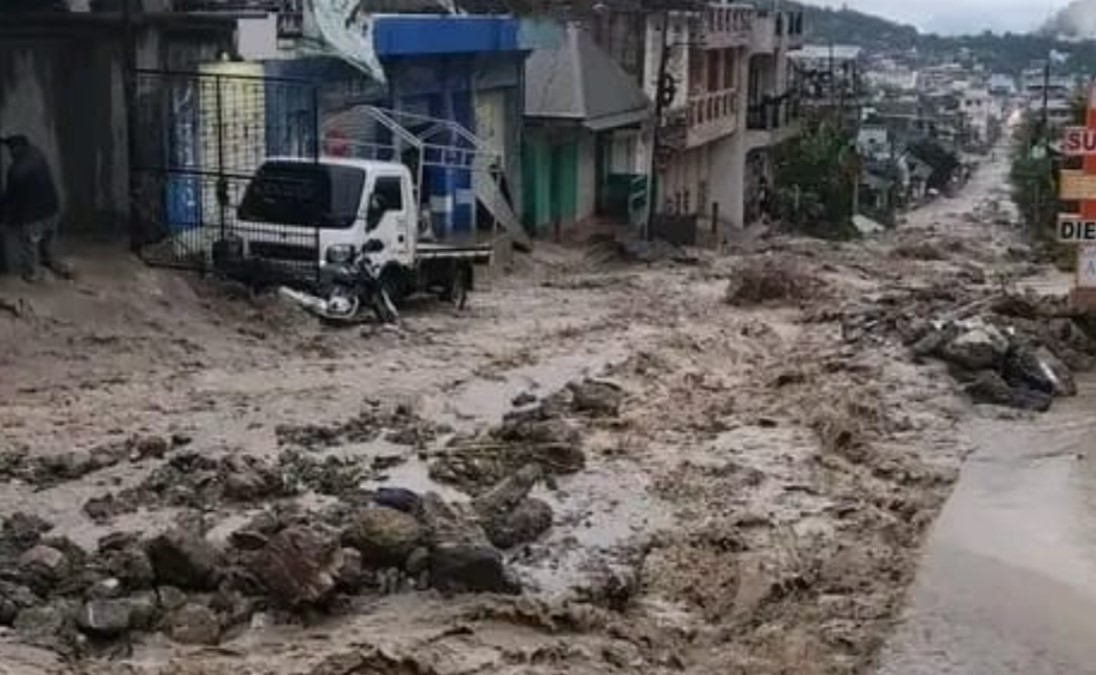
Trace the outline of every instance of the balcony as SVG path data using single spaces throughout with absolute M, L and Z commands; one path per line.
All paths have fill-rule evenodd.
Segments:
M 686 119 L 687 123 L 686 146 L 691 147 L 700 146 L 734 132 L 737 126 L 737 91 L 733 89 L 718 91 L 691 96 L 688 102 Z
M 758 13 L 754 29 L 751 33 L 750 50 L 756 53 L 771 53 L 778 49 L 796 49 L 802 47 L 804 42 L 803 30 L 804 26 L 804 20 L 802 12 L 789 12 L 761 10 Z
M 703 20 L 702 45 L 707 49 L 720 49 L 738 47 L 743 47 L 749 45 L 757 11 L 752 7 L 745 7 L 730 5 L 709 5 L 704 13 Z
M 747 145 L 750 150 L 754 149 L 779 145 L 798 135 L 800 130 L 800 101 L 789 94 L 777 97 L 767 97 L 760 102 L 750 105 L 747 112 Z

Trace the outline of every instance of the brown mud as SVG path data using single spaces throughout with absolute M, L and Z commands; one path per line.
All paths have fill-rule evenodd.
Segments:
M 728 257 L 685 256 L 642 265 L 599 250 L 584 254 L 544 247 L 515 274 L 492 280 L 465 312 L 427 300 L 409 307 L 399 329 L 330 330 L 272 298 L 251 299 L 229 287 L 107 256 L 79 259 L 80 280 L 32 289 L 3 280 L 0 331 L 0 510 L 10 555 L 0 586 L 13 628 L 0 628 L 0 673 L 381 675 L 500 673 L 857 673 L 871 666 L 903 603 L 925 534 L 948 495 L 966 451 L 954 430 L 974 408 L 963 387 L 999 371 L 1001 403 L 1031 402 L 1031 384 L 1001 359 L 1019 349 L 1010 342 L 988 356 L 989 370 L 956 367 L 995 348 L 994 335 L 956 356 L 972 314 L 1015 324 L 1015 316 L 986 309 L 1019 278 L 1041 273 L 1006 224 L 1001 166 L 989 166 L 959 196 L 916 211 L 899 231 L 852 244 L 774 237 Z M 198 544 L 163 541 L 167 531 L 194 534 Z M 1031 317 L 1022 335 L 1036 334 L 1051 317 Z M 942 335 L 921 354 L 910 345 L 933 336 Z M 1031 412 L 993 408 L 1008 417 Z

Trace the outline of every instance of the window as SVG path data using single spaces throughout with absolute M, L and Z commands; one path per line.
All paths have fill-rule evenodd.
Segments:
M 399 177 L 378 177 L 375 182 L 372 199 L 382 212 L 395 211 L 403 211 L 402 183 Z
M 711 50 L 706 52 L 707 56 L 706 71 L 707 69 L 707 92 L 714 92 L 720 90 L 720 52 L 716 50 Z
M 356 220 L 366 173 L 359 168 L 318 163 L 284 161 L 263 163 L 250 182 L 238 209 L 238 218 L 249 221 L 338 229 L 350 227 Z
M 734 50 L 732 49 L 725 49 L 723 52 L 723 89 L 731 89 L 735 87 L 736 64 Z

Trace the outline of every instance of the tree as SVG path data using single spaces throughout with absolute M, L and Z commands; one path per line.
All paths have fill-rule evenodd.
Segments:
M 829 122 L 806 128 L 801 136 L 779 148 L 776 158 L 775 176 L 777 213 L 786 226 L 802 233 L 823 238 L 839 239 L 855 237 L 858 232 L 853 224 L 853 204 L 859 176 L 859 161 L 851 138 Z

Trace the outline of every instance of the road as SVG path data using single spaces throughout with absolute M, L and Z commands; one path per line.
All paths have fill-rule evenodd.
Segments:
M 1008 674 L 1043 675 L 1096 673 L 1096 547 L 1096 456 L 1089 456 L 1096 422 L 1091 413 L 1096 402 L 1096 379 L 1088 379 L 1077 398 L 1058 404 L 1051 413 L 1028 421 L 1006 420 L 987 414 L 964 422 L 959 438 L 973 448 L 957 486 L 930 535 L 903 620 L 882 654 L 876 675 L 1003 675 Z M 995 183 L 1004 184 L 1003 163 L 986 168 L 967 195 L 974 198 Z M 1040 286 L 1061 286 L 1062 278 L 1043 280 Z
M 960 481 L 933 532 L 905 620 L 884 653 L 878 675 L 1007 674 L 1038 675 L 1096 673 L 1096 537 L 1096 457 L 1088 457 L 1096 422 L 1090 413 L 1096 400 L 1096 381 L 1089 381 L 1078 398 L 1031 422 L 984 420 L 969 423 L 963 434 L 978 447 L 964 468 Z

